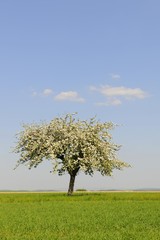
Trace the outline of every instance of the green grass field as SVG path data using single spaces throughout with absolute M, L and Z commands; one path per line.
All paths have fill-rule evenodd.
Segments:
M 68 240 L 120 240 L 144 240 L 160 240 L 160 192 L 153 193 L 139 192 L 117 192 L 89 193 L 86 192 L 82 193 L 75 193 L 74 196 L 69 197 L 62 193 L 0 193 L 0 240 Z

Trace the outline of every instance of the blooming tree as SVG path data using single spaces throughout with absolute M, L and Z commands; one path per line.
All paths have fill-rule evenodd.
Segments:
M 53 119 L 50 123 L 44 123 L 27 125 L 23 125 L 23 129 L 17 136 L 18 141 L 14 151 L 20 155 L 17 165 L 24 164 L 30 168 L 37 167 L 44 159 L 52 161 L 53 165 L 53 172 L 57 172 L 59 176 L 67 172 L 70 176 L 70 179 L 68 191 L 68 195 L 73 194 L 75 178 L 79 171 L 82 171 L 86 174 L 93 175 L 94 171 L 98 171 L 103 175 L 111 176 L 114 168 L 120 170 L 124 167 L 128 167 L 128 164 L 117 159 L 117 152 L 121 147 L 112 142 L 112 137 L 109 132 L 114 128 L 114 124 L 110 122 L 106 122 L 102 123 L 93 118 L 83 121 L 76 118 L 74 114 L 67 114 L 66 116 Z

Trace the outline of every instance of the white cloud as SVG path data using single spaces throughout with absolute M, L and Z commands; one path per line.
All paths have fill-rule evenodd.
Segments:
M 34 97 L 38 95 L 39 94 L 35 91 L 32 91 L 32 96 Z
M 38 95 L 38 97 L 49 96 L 53 94 L 53 90 L 49 88 L 47 88 L 42 91 L 43 92 L 38 92 L 34 90 L 32 90 L 32 95 L 33 97 L 37 97 Z
M 90 86 L 89 89 L 91 91 L 98 91 L 98 88 L 94 86 Z
M 99 102 L 95 104 L 98 106 L 107 106 L 112 105 L 113 106 L 117 106 L 122 104 L 122 101 L 118 99 L 108 99 L 108 101 L 106 102 Z
M 118 74 L 112 74 L 114 73 L 110 74 L 112 79 L 115 80 L 119 80 L 120 79 L 120 75 Z
M 147 93 L 139 88 L 129 88 L 121 86 L 122 87 L 114 87 L 107 85 L 105 86 L 101 86 L 100 88 L 92 87 L 89 89 L 92 90 L 97 91 L 106 96 L 107 97 L 113 97 L 117 96 L 126 98 L 127 99 L 136 98 L 143 99 L 147 97 L 148 95 Z
M 43 90 L 42 95 L 47 96 L 52 95 L 53 94 L 53 90 L 49 88 L 47 88 Z
M 117 96 L 121 96 L 127 99 L 128 98 L 135 98 L 144 99 L 148 94 L 139 88 L 127 88 L 122 86 L 120 87 L 103 86 L 99 89 L 99 93 L 100 92 L 104 95 L 110 97 Z
M 110 99 L 109 104 L 110 105 L 114 105 L 115 106 L 123 104 L 121 103 L 123 102 L 119 99 Z
M 56 95 L 54 99 L 58 101 L 70 101 L 79 102 L 83 102 L 85 101 L 83 97 L 82 99 L 76 91 L 65 91 L 67 92 L 62 92 L 57 95 Z
M 91 92 L 92 91 L 96 91 L 100 93 L 106 97 L 108 102 L 100 103 L 95 104 L 99 106 L 106 105 L 104 106 L 111 105 L 118 105 L 122 104 L 122 100 L 139 99 L 143 99 L 147 97 L 148 95 L 148 93 L 139 88 L 129 88 L 122 86 L 118 87 L 114 87 L 108 85 L 97 87 L 95 87 L 94 86 L 90 87 Z

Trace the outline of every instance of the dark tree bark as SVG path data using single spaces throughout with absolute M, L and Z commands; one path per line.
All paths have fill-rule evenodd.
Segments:
M 72 195 L 73 191 L 74 191 L 74 187 L 75 179 L 76 175 L 70 175 L 70 180 L 69 184 L 68 193 L 69 196 Z
M 68 196 L 71 196 L 73 194 L 74 188 L 75 178 L 80 168 L 78 166 L 78 168 L 74 170 L 71 172 L 69 172 L 70 178 L 69 186 L 68 191 Z

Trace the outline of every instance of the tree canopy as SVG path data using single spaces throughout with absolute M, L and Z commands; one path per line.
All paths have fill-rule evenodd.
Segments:
M 71 195 L 73 191 L 75 178 L 78 172 L 82 171 L 86 174 L 93 175 L 95 171 L 99 171 L 103 175 L 111 176 L 114 169 L 121 169 L 130 165 L 119 160 L 117 156 L 117 152 L 120 148 L 120 146 L 112 142 L 112 138 L 110 131 L 116 126 L 111 122 L 103 122 L 97 121 L 95 117 L 88 120 L 83 121 L 77 118 L 75 114 L 68 114 L 63 117 L 59 117 L 55 118 L 48 123 L 32 124 L 24 124 L 23 129 L 17 136 L 17 144 L 14 151 L 20 155 L 20 157 L 16 167 L 21 164 L 27 165 L 29 169 L 36 167 L 44 160 L 50 160 L 53 164 L 53 172 L 56 172 L 60 175 L 67 173 L 70 175 L 70 180 L 68 192 L 68 195 Z

